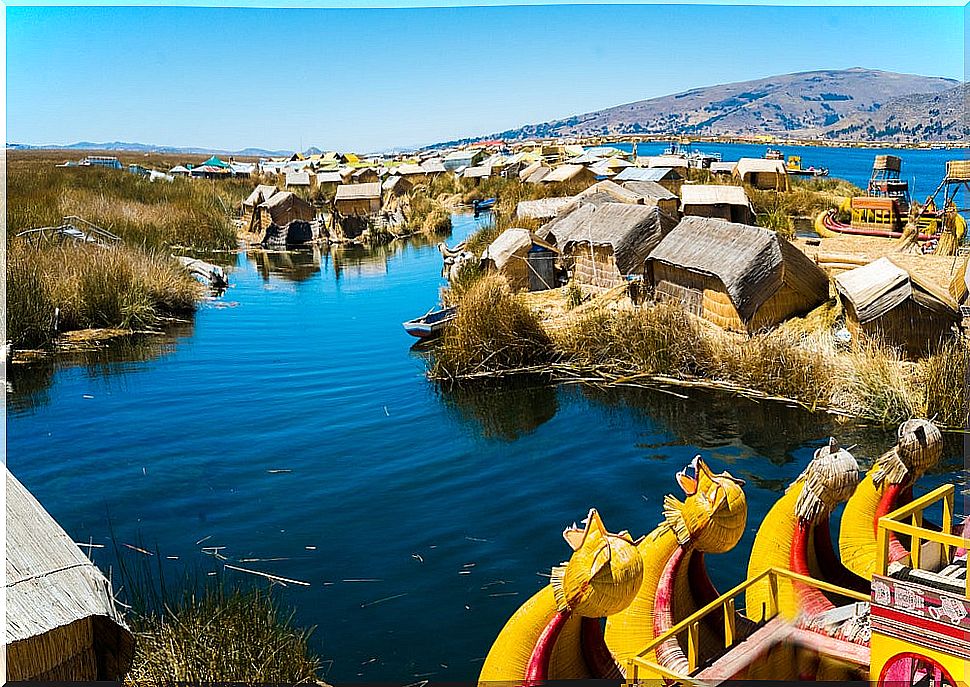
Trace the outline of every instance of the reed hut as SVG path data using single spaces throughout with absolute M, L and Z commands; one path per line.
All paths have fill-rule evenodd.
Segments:
M 736 164 L 733 171 L 733 176 L 742 182 L 747 183 L 758 189 L 769 189 L 783 191 L 789 190 L 789 178 L 784 161 L 759 158 L 741 158 Z
M 856 339 L 875 338 L 914 357 L 934 352 L 961 319 L 958 305 L 946 292 L 910 273 L 885 257 L 861 267 L 840 274 L 835 278 L 836 288 L 846 314 L 846 326 Z
M 753 207 L 743 188 L 738 186 L 689 184 L 684 184 L 681 189 L 681 211 L 684 216 L 689 215 L 712 218 L 718 218 L 730 222 L 745 224 L 753 223 L 755 215 Z
M 6 468 L 6 573 L 5 588 L 6 610 L 6 680 L 11 681 L 121 681 L 130 666 L 134 645 L 133 637 L 116 605 L 109 582 L 44 508 Z
M 413 187 L 412 183 L 408 178 L 395 175 L 389 177 L 382 182 L 382 190 L 385 203 L 392 198 L 397 198 L 405 195 L 411 191 Z
M 603 194 L 613 202 L 632 204 L 642 204 L 643 198 L 638 194 L 611 180 L 602 180 L 592 185 L 575 195 L 573 198 L 578 200 L 599 194 Z
M 643 275 L 645 259 L 675 223 L 664 217 L 657 208 L 632 204 L 606 203 L 598 206 L 585 205 L 578 208 L 548 229 L 546 240 L 554 240 L 562 252 L 564 263 L 572 269 L 572 276 L 577 283 L 589 286 L 608 288 L 624 283 L 628 275 Z
M 481 258 L 482 268 L 502 274 L 513 290 L 543 290 L 551 288 L 555 285 L 553 265 L 560 251 L 552 243 L 523 228 L 510 228 L 501 233 L 485 250 Z
M 810 311 L 828 299 L 828 279 L 825 273 L 807 256 L 775 232 L 758 227 L 728 222 L 720 219 L 688 216 L 683 218 L 652 252 L 647 261 L 647 280 L 653 287 L 657 300 L 679 302 L 690 312 L 729 330 L 751 333 L 783 321 L 789 317 Z
M 242 221 L 244 229 L 249 232 L 255 231 L 258 227 L 257 223 L 258 206 L 278 192 L 278 188 L 273 185 L 265 185 L 261 184 L 256 186 L 252 192 L 243 202 L 243 208 Z
M 407 179 L 410 184 L 414 185 L 428 181 L 428 174 L 424 168 L 420 165 L 415 163 L 404 163 L 392 169 L 393 173 Z
M 478 166 L 468 167 L 463 170 L 461 177 L 463 179 L 469 179 L 473 180 L 474 184 L 478 185 L 482 179 L 486 179 L 490 177 L 492 173 L 491 168 L 483 165 Z
M 316 186 L 320 193 L 328 197 L 332 198 L 335 193 L 338 186 L 343 183 L 343 179 L 338 171 L 326 171 L 317 173 L 317 179 Z
M 593 184 L 596 180 L 596 174 L 588 168 L 580 165 L 565 164 L 553 169 L 540 180 L 544 184 L 581 183 L 588 183 Z
M 721 162 L 715 161 L 710 164 L 709 170 L 712 175 L 719 176 L 733 176 L 738 162 Z
M 671 217 L 679 218 L 679 209 L 680 199 L 673 192 L 656 182 L 652 181 L 627 181 L 622 184 L 623 188 L 639 197 L 641 204 L 657 206 L 661 211 Z
M 622 184 L 631 181 L 648 181 L 657 183 L 671 192 L 677 194 L 684 183 L 684 177 L 681 172 L 674 168 L 656 167 L 650 168 L 630 167 L 620 171 L 612 180 Z
M 553 197 L 541 199 L 520 201 L 517 205 L 515 214 L 516 218 L 524 219 L 548 220 L 558 216 L 572 201 L 572 197 Z
M 284 226 L 295 220 L 312 221 L 314 217 L 313 207 L 307 202 L 292 192 L 286 191 L 279 191 L 257 207 L 258 216 L 255 229 L 265 232 L 271 225 Z
M 285 188 L 301 188 L 306 190 L 310 190 L 314 187 L 317 180 L 316 175 L 308 171 L 298 171 L 286 172 L 285 177 Z
M 457 150 L 450 153 L 443 158 L 442 163 L 446 170 L 453 171 L 463 168 L 473 166 L 484 160 L 486 156 L 483 150 L 480 149 L 476 150 Z
M 380 175 L 375 167 L 365 167 L 356 170 L 352 173 L 351 177 L 353 184 L 362 184 L 378 182 L 380 179 Z
M 376 182 L 356 184 L 345 184 L 337 187 L 335 198 L 335 207 L 338 213 L 343 216 L 364 216 L 378 213 L 381 209 L 381 184 Z
M 424 171 L 428 179 L 432 179 L 448 171 L 445 167 L 442 160 L 439 158 L 432 158 L 422 162 L 420 166 Z

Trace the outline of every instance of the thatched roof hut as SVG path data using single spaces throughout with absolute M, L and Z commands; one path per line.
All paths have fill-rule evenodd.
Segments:
M 408 193 L 414 187 L 409 179 L 401 176 L 394 175 L 385 179 L 382 183 L 382 190 L 385 198 L 402 196 Z
M 573 199 L 582 199 L 597 194 L 602 193 L 608 195 L 615 202 L 631 204 L 642 204 L 642 197 L 630 190 L 611 180 L 604 180 L 596 183 L 575 195 Z
M 379 212 L 381 208 L 381 182 L 375 182 L 356 184 L 345 184 L 337 187 L 334 201 L 337 212 L 344 216 L 361 215 L 369 215 Z
M 10 681 L 69 681 L 120 680 L 130 667 L 134 645 L 133 638 L 116 606 L 110 584 L 98 569 L 81 551 L 69 536 L 15 477 L 6 469 L 6 574 L 5 587 L 6 609 L 6 679 Z
M 422 169 L 429 177 L 441 174 L 447 171 L 441 159 L 439 158 L 434 158 L 423 161 L 420 165 Z
M 755 213 L 750 201 L 742 187 L 737 186 L 719 185 L 686 184 L 681 187 L 681 211 L 683 215 L 691 215 L 703 217 L 718 218 L 731 222 L 746 224 L 751 224 L 754 220 Z
M 316 176 L 305 170 L 304 171 L 286 172 L 285 177 L 285 188 L 298 187 L 309 189 L 313 187 L 317 181 Z
M 788 174 L 784 161 L 780 160 L 757 158 L 741 158 L 736 164 L 733 171 L 733 175 L 742 181 L 760 189 L 789 190 Z
M 623 188 L 639 197 L 642 205 L 656 205 L 662 212 L 679 219 L 679 209 L 680 199 L 671 191 L 654 181 L 627 181 L 622 184 Z
M 524 228 L 511 228 L 504 231 L 490 244 L 481 257 L 483 267 L 503 275 L 513 290 L 543 290 L 554 287 L 554 275 L 552 264 L 560 252 L 556 246 Z
M 596 175 L 589 168 L 579 165 L 565 164 L 553 169 L 540 180 L 545 184 L 576 182 L 588 182 L 593 183 L 596 179 Z
M 584 205 L 551 224 L 547 232 L 547 240 L 554 239 L 562 251 L 566 263 L 572 267 L 573 279 L 581 284 L 609 288 L 622 283 L 628 275 L 642 274 L 646 257 L 675 223 L 664 217 L 657 208 L 633 204 L 605 203 L 599 206 Z
M 806 313 L 828 299 L 828 279 L 825 273 L 807 256 L 775 232 L 762 228 L 711 218 L 689 216 L 683 218 L 651 253 L 647 261 L 648 278 L 658 299 L 680 302 L 687 310 L 727 329 L 750 333 L 778 323 L 793 315 Z
M 243 225 L 246 231 L 255 231 L 254 223 L 257 215 L 257 207 L 278 192 L 278 188 L 274 185 L 261 185 L 256 186 L 249 196 L 244 200 L 242 205 L 243 209 L 242 219 Z
M 568 204 L 572 201 L 572 197 L 553 197 L 541 199 L 520 201 L 516 206 L 515 217 L 522 219 L 531 219 L 546 220 L 554 218 L 559 215 Z
M 958 306 L 946 292 L 910 273 L 885 257 L 861 267 L 839 274 L 835 279 L 837 291 L 846 313 L 846 326 L 856 338 L 874 337 L 891 346 L 897 347 L 908 355 L 915 356 L 933 352 L 961 319 Z
M 272 225 L 283 226 L 294 220 L 312 221 L 314 217 L 314 209 L 309 203 L 290 191 L 282 191 L 276 193 L 257 207 L 258 217 L 254 230 L 267 230 Z

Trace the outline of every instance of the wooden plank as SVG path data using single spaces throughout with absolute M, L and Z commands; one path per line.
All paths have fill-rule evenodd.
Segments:
M 743 641 L 739 643 L 725 655 L 694 676 L 696 680 L 716 684 L 731 679 L 756 661 L 772 647 L 787 641 L 794 629 L 790 623 L 780 618 L 775 618 L 757 630 Z

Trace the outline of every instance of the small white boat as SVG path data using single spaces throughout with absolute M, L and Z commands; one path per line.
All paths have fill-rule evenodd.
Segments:
M 440 334 L 457 316 L 457 307 L 454 306 L 437 310 L 433 309 L 421 317 L 404 322 L 403 327 L 409 334 L 417 338 L 426 339 L 434 337 Z

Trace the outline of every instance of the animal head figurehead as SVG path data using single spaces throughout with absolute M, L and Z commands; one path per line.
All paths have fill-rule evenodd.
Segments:
M 942 455 L 942 435 L 939 429 L 930 421 L 923 419 L 911 419 L 900 425 L 897 434 L 898 438 L 895 446 L 877 459 L 873 473 L 873 481 L 878 487 L 884 481 L 894 484 L 912 483 L 938 463 Z
M 613 534 L 607 531 L 595 509 L 591 509 L 582 528 L 574 525 L 563 532 L 563 536 L 574 552 L 568 561 L 553 569 L 551 582 L 559 610 L 570 609 L 577 614 L 588 617 L 604 617 L 620 612 L 633 601 L 640 587 L 643 573 L 643 564 L 636 543 L 626 531 Z
M 683 502 L 671 495 L 666 496 L 664 502 L 664 519 L 676 535 L 678 542 L 683 546 L 689 543 L 702 551 L 716 553 L 728 551 L 736 545 L 744 532 L 747 511 L 746 500 L 742 489 L 743 481 L 736 479 L 726 472 L 715 475 L 700 457 L 696 456 L 690 464 L 675 476 L 686 496 Z
M 801 482 L 804 484 L 796 502 L 795 511 L 798 517 L 810 523 L 817 523 L 830 514 L 838 504 L 847 501 L 857 487 L 859 480 L 859 466 L 854 457 L 846 450 L 841 448 L 835 438 L 831 438 L 828 444 L 816 450 L 813 458 L 794 484 Z

